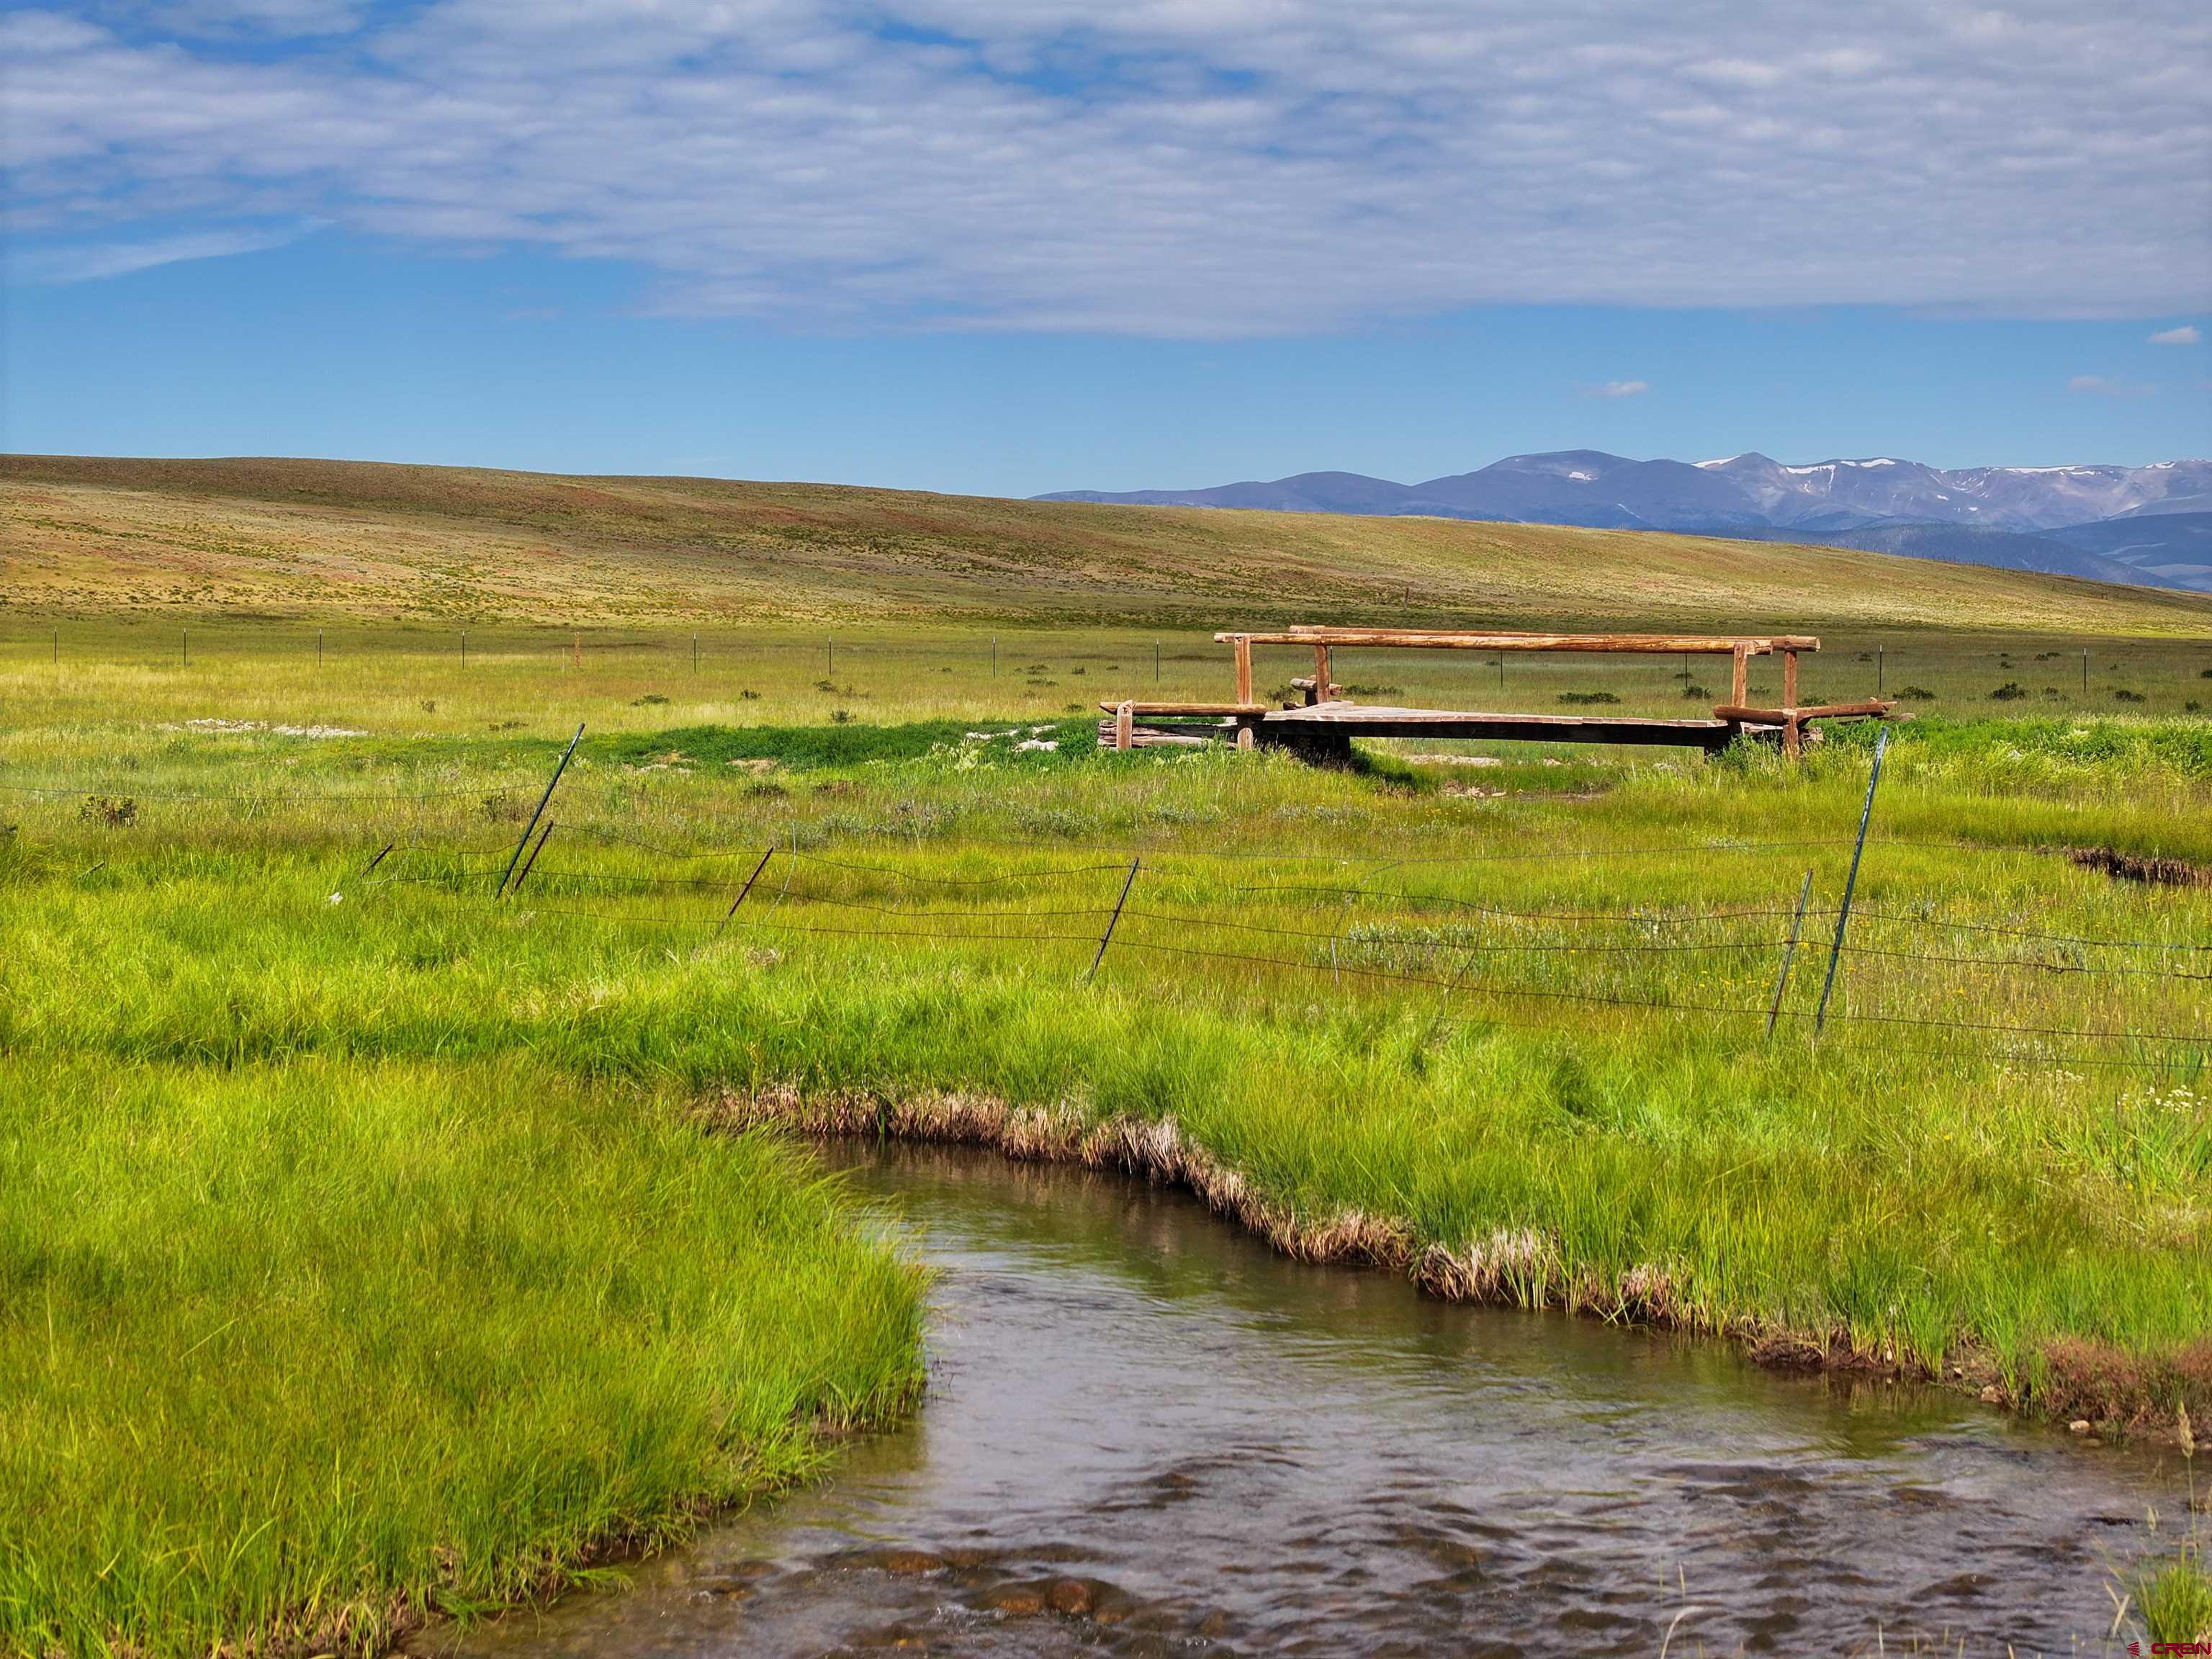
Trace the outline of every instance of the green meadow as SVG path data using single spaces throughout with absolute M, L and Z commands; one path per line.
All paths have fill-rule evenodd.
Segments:
M 842 1433 L 890 1419 L 917 1398 L 926 1285 L 878 1227 L 774 1127 L 780 1115 L 927 1122 L 977 1103 L 1085 1130 L 1164 1126 L 1304 1239 L 1336 1237 L 1441 1289 L 1711 1331 L 1778 1356 L 1929 1378 L 2042 1419 L 2154 1437 L 2212 1420 L 2212 605 L 1942 566 L 1916 596 L 1909 562 L 1792 549 L 1824 647 L 1805 670 L 1808 694 L 1916 693 L 1892 736 L 1825 1021 L 1820 1013 L 1875 734 L 1841 731 L 1808 756 L 1378 743 L 1342 772 L 1260 752 L 1097 750 L 1101 700 L 1222 696 L 1230 667 L 1210 631 L 1253 617 L 1180 537 L 1250 538 L 1242 514 L 1164 518 L 1151 568 L 1174 603 L 1115 608 L 1105 563 L 1141 539 L 1119 511 L 1066 508 L 1053 603 L 963 615 L 998 557 L 1041 556 L 1027 505 L 886 497 L 777 505 L 875 516 L 874 541 L 807 539 L 755 501 L 707 592 L 780 535 L 799 604 L 742 613 L 687 601 L 682 560 L 626 570 L 619 616 L 478 604 L 503 568 L 453 526 L 459 507 L 268 485 L 251 506 L 149 475 L 36 483 L 109 514 L 68 545 L 19 500 L 0 638 L 0 1647 L 25 1653 L 374 1652 L 416 1621 L 528 1603 L 820 1469 Z M 1547 710 L 1601 694 L 1640 714 L 1710 702 L 1707 663 L 1462 656 L 1340 652 L 1336 675 L 1369 701 Z M 241 595 L 269 525 L 353 516 L 416 560 L 376 593 L 458 592 L 455 614 L 389 614 L 323 573 Z M 224 584 L 220 604 L 109 605 L 100 534 L 190 523 Z M 526 481 L 497 533 L 541 553 L 556 599 L 612 560 L 620 526 L 550 516 L 570 481 Z M 1570 615 L 1560 594 L 1481 606 L 1445 544 L 1486 527 L 1324 524 L 1301 546 L 1396 534 L 1437 562 L 1435 614 L 1469 623 Z M 1735 625 L 1710 552 L 1664 546 L 1647 617 Z M 501 883 L 558 757 L 585 727 L 521 885 Z M 2178 1633 L 2203 1581 L 2189 1554 L 2147 1587 Z M 655 544 L 714 566 L 713 526 L 674 517 Z M 1310 669 L 1262 653 L 1264 686 Z

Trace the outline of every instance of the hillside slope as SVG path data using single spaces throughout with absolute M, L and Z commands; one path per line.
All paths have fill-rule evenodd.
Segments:
M 962 497 L 835 486 L 652 477 L 590 477 L 283 459 L 186 461 L 0 457 L 0 617 L 211 614 L 600 623 L 823 617 L 1251 623 L 1297 618 L 1490 622 L 1644 621 L 1736 627 L 1863 623 L 2115 634 L 2212 634 L 2212 598 L 1846 550 L 1620 531 L 1436 520 L 1166 509 Z

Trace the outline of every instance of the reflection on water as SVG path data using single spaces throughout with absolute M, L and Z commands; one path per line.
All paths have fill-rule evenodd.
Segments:
M 890 1200 L 940 1269 L 927 1403 L 908 1429 L 854 1444 L 828 1485 L 708 1531 L 693 1550 L 637 1568 L 629 1594 L 589 1594 L 468 1635 L 462 1650 L 489 1655 L 1139 1654 L 1638 1654 L 1769 1652 L 2106 1652 L 2111 1570 L 2144 1547 L 2146 1510 L 2180 1513 L 2179 1463 L 2014 1425 L 1987 1409 L 1918 1389 L 1759 1372 L 1729 1348 L 1567 1317 L 1442 1304 L 1384 1275 L 1290 1263 L 1178 1194 L 1115 1176 L 1009 1163 L 990 1153 L 849 1144 L 823 1149 L 863 1190 Z

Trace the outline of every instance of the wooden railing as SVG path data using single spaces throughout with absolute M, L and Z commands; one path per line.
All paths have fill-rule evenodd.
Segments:
M 1790 635 L 1713 635 L 1488 632 L 1352 628 L 1297 625 L 1284 632 L 1217 632 L 1216 641 L 1231 644 L 1235 655 L 1237 702 L 1252 702 L 1251 647 L 1257 643 L 1310 646 L 1315 654 L 1316 691 L 1322 702 L 1335 687 L 1329 670 L 1333 647 L 1625 653 L 1729 655 L 1734 659 L 1729 705 L 1741 706 L 1747 701 L 1749 658 L 1779 653 L 1784 659 L 1783 706 L 1796 704 L 1798 653 L 1820 649 L 1818 637 Z

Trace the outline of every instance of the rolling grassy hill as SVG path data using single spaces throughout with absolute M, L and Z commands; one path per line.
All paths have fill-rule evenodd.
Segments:
M 687 478 L 594 477 L 299 459 L 154 460 L 0 457 L 0 617 L 232 615 L 629 625 L 819 618 L 1207 623 L 1303 617 L 1512 623 L 1642 621 L 1729 627 L 1868 625 L 2174 636 L 2212 634 L 2212 598 L 1819 547 L 1551 526 L 1024 501 L 842 487 Z

